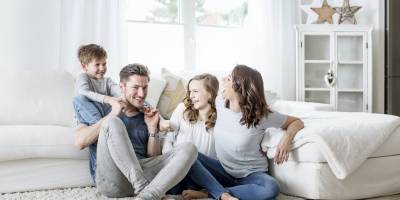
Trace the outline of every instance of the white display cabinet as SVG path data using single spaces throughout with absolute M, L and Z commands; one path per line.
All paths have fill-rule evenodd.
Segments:
M 335 107 L 335 111 L 364 112 L 372 112 L 372 46 L 371 37 L 372 27 L 364 25 L 345 25 L 305 24 L 295 26 L 296 32 L 296 96 L 298 101 L 313 102 L 330 104 Z

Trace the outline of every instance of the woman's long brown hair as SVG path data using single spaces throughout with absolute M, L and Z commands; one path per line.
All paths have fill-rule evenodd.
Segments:
M 199 115 L 199 111 L 195 109 L 194 110 L 193 104 L 190 98 L 190 93 L 189 86 L 192 80 L 202 80 L 204 86 L 206 90 L 210 95 L 211 97 L 208 101 L 208 102 L 211 106 L 211 108 L 207 115 L 207 119 L 205 123 L 207 131 L 215 126 L 217 115 L 215 104 L 215 100 L 218 93 L 219 85 L 218 79 L 214 76 L 210 74 L 206 73 L 198 75 L 197 75 L 188 81 L 187 86 L 186 95 L 183 101 L 185 106 L 185 110 L 183 114 L 184 119 L 189 121 L 191 123 L 196 123 L 198 119 Z
M 231 74 L 232 78 L 232 87 L 234 91 L 238 94 L 239 98 L 239 104 L 242 114 L 242 118 L 240 119 L 240 123 L 247 126 L 248 128 L 257 126 L 263 117 L 267 117 L 270 110 L 265 98 L 264 91 L 264 86 L 262 77 L 260 73 L 256 70 L 249 67 L 245 65 L 236 65 Z

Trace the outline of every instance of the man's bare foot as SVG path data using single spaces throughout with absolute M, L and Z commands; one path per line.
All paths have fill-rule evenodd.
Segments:
M 221 196 L 221 200 L 240 200 L 237 198 L 232 196 L 228 193 L 223 193 Z
M 182 193 L 182 195 L 184 199 L 185 200 L 197 199 L 204 198 L 208 198 L 208 192 L 203 190 L 202 191 L 190 190 L 184 190 Z

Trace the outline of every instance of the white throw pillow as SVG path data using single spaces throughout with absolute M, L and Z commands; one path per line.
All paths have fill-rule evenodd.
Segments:
M 271 108 L 274 104 L 278 98 L 278 94 L 275 92 L 269 90 L 265 90 L 265 96 L 268 106 Z
M 148 92 L 146 100 L 151 106 L 156 107 L 158 103 L 162 93 L 166 86 L 167 82 L 167 81 L 162 78 L 159 74 L 157 76 L 157 74 L 155 75 L 151 75 L 150 77 L 150 81 L 148 87 Z

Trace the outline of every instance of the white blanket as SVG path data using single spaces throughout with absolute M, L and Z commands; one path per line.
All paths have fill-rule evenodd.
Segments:
M 368 157 L 371 154 L 380 147 L 383 143 L 400 124 L 400 118 L 396 116 L 379 114 L 363 113 L 335 112 L 311 112 L 299 117 L 304 121 L 305 128 L 298 132 L 293 141 L 293 149 L 298 148 L 307 143 L 314 142 L 326 159 L 335 176 L 340 179 L 344 179 L 361 165 Z M 273 157 L 275 149 L 283 133 L 281 129 L 268 129 L 263 140 L 262 145 L 263 151 L 267 150 L 269 158 Z

